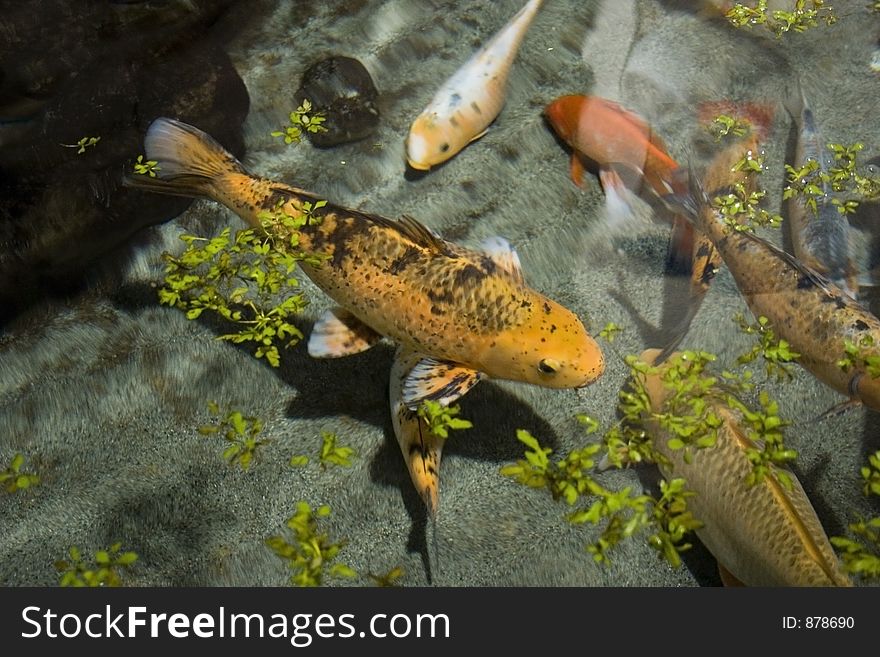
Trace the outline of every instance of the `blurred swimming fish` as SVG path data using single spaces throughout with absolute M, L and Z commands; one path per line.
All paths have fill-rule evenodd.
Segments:
M 718 561 L 724 584 L 743 584 L 751 586 L 852 586 L 851 580 L 842 569 L 828 538 L 803 488 L 792 472 L 785 470 L 792 484 L 791 489 L 785 488 L 779 481 L 780 468 L 770 465 L 770 472 L 759 482 L 750 485 L 745 479 L 754 470 L 746 451 L 756 446 L 741 425 L 741 417 L 721 399 L 708 401 L 711 411 L 722 421 L 715 446 L 693 450 L 691 463 L 685 462 L 682 449 L 674 450 L 668 447 L 669 435 L 650 417 L 645 418 L 654 448 L 670 462 L 657 464 L 666 479 L 681 477 L 686 480 L 686 488 L 697 494 L 688 499 L 688 508 L 704 525 L 695 533 Z M 665 403 L 672 390 L 664 386 L 660 373 L 645 376 L 644 383 L 653 413 L 667 413 Z M 641 354 L 640 361 L 652 364 L 660 351 L 650 348 Z M 672 354 L 671 363 L 681 354 Z
M 707 236 L 694 229 L 692 224 L 684 217 L 676 215 L 673 219 L 673 227 L 670 243 L 667 268 L 675 272 L 689 275 L 690 281 L 687 305 L 676 326 L 671 330 L 672 338 L 662 351 L 659 360 L 663 361 L 675 349 L 689 329 L 691 323 L 723 262 L 719 252 Z M 761 141 L 766 138 L 772 118 L 772 112 L 767 105 L 719 103 L 706 103 L 701 106 L 699 114 L 702 123 L 708 123 L 708 118 L 724 113 L 747 117 L 752 127 L 746 136 L 723 149 L 712 159 L 703 177 L 706 194 L 711 197 L 731 192 L 737 184 L 744 184 L 747 195 L 757 190 L 756 177 L 741 169 L 735 169 L 735 165 L 750 153 L 758 153 Z M 684 172 L 676 172 L 677 177 Z
M 827 277 L 855 299 L 858 291 L 858 273 L 850 248 L 850 227 L 846 216 L 840 213 L 831 201 L 833 191 L 829 183 L 818 182 L 823 195 L 816 199 L 816 211 L 809 209 L 801 195 L 797 194 L 787 201 L 787 220 L 795 256 L 804 263 Z M 817 128 L 814 115 L 807 103 L 801 87 L 788 104 L 788 109 L 798 129 L 796 148 L 796 167 L 802 167 L 809 159 L 818 163 L 818 172 L 827 174 L 831 163 L 822 138 Z
M 439 89 L 430 103 L 411 125 L 406 142 L 407 161 L 413 169 L 426 170 L 451 158 L 470 142 L 484 135 L 504 106 L 508 74 L 519 47 L 543 0 L 531 0 L 481 49 L 477 52 Z
M 801 354 L 798 362 L 826 385 L 876 410 L 880 410 L 880 379 L 870 375 L 867 359 L 880 358 L 880 320 L 848 295 L 844 290 L 785 251 L 748 231 L 733 230 L 727 226 L 719 211 L 712 205 L 695 176 L 691 176 L 689 193 L 677 206 L 688 211 L 683 216 L 693 217 L 695 229 L 710 239 L 733 276 L 738 288 L 755 317 L 766 316 L 778 337 L 786 340 L 794 351 Z M 840 362 L 848 358 L 846 342 L 857 346 L 861 354 L 849 367 L 841 367 Z
M 609 216 L 616 220 L 624 219 L 632 214 L 627 196 L 627 189 L 637 194 L 649 190 L 660 197 L 674 192 L 671 173 L 678 168 L 678 163 L 670 157 L 662 140 L 640 116 L 616 103 L 600 97 L 584 95 L 566 95 L 555 99 L 545 107 L 544 114 L 556 134 L 572 148 L 570 174 L 574 183 L 583 187 L 585 170 L 597 170 L 605 195 Z
M 320 218 L 299 229 L 299 248 L 306 253 L 326 255 L 320 266 L 301 261 L 301 268 L 318 286 L 341 306 L 322 315 L 309 339 L 309 353 L 318 357 L 336 357 L 361 352 L 385 336 L 422 355 L 408 374 L 402 400 L 410 409 L 426 398 L 448 405 L 472 387 L 482 375 L 558 388 L 582 387 L 594 381 L 604 370 L 603 354 L 575 314 L 526 285 L 515 254 L 505 240 L 498 239 L 485 251 L 475 251 L 445 241 L 411 217 L 396 220 L 328 204 L 313 213 Z M 321 200 L 307 191 L 248 174 L 238 161 L 209 136 L 191 125 L 162 117 L 151 124 L 145 139 L 146 158 L 158 162 L 159 177 L 131 176 L 126 184 L 159 193 L 211 198 L 229 207 L 252 226 L 261 228 L 260 214 L 277 208 L 292 216 L 302 216 L 304 204 Z M 285 238 L 288 231 L 276 223 L 267 229 Z

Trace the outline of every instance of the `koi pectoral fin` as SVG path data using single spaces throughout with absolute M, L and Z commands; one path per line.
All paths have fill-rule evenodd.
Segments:
M 481 372 L 452 363 L 425 357 L 420 360 L 412 369 L 404 382 L 402 398 L 404 404 L 410 409 L 414 409 L 422 402 L 426 400 L 436 401 L 445 407 L 456 401 L 481 380 L 484 376 Z
M 327 311 L 316 321 L 308 341 L 308 354 L 315 358 L 336 358 L 356 354 L 364 351 L 378 342 L 383 337 L 363 323 L 347 310 L 337 307 Z

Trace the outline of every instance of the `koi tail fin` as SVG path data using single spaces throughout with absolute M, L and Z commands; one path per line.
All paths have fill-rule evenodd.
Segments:
M 231 176 L 250 177 L 237 159 L 208 134 L 191 125 L 165 117 L 154 120 L 145 136 L 146 159 L 157 163 L 154 168 L 155 176 L 143 174 L 130 175 L 123 182 L 127 186 L 163 194 L 193 197 L 206 197 L 228 205 L 224 189 L 228 184 Z

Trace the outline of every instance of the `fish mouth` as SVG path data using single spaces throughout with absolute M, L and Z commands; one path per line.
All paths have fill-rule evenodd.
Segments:
M 407 157 L 407 162 L 409 166 L 413 169 L 420 171 L 427 171 L 430 169 L 430 165 L 425 165 L 414 161 Z

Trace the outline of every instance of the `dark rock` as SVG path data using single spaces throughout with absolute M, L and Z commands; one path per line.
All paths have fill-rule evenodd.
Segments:
M 327 132 L 305 133 L 312 144 L 318 147 L 329 147 L 364 139 L 374 132 L 379 122 L 379 113 L 376 103 L 378 92 L 369 73 L 362 63 L 356 59 L 340 56 L 330 56 L 311 65 L 302 76 L 301 85 L 295 96 L 297 106 L 308 98 L 316 109 L 325 113 Z
M 117 264 L 122 267 L 132 236 L 143 228 L 165 222 L 183 212 L 192 200 L 157 195 L 121 186 L 123 177 L 132 172 L 135 158 L 143 152 L 143 138 L 149 124 L 160 116 L 178 117 L 209 132 L 239 157 L 244 151 L 241 127 L 249 109 L 247 90 L 220 43 L 229 37 L 229 22 L 242 23 L 241 16 L 229 17 L 252 3 L 229 0 L 193 0 L 162 3 L 74 3 L 46 1 L 44 5 L 57 11 L 65 29 L 46 32 L 51 21 L 38 20 L 15 4 L 0 0 L 0 8 L 8 8 L 6 33 L 12 35 L 7 47 L 0 46 L 0 181 L 0 324 L 47 293 L 71 294 L 81 287 L 93 262 L 118 251 Z M 63 146 L 94 135 L 101 141 L 82 152 Z

